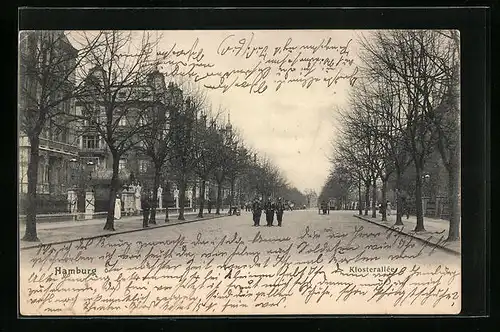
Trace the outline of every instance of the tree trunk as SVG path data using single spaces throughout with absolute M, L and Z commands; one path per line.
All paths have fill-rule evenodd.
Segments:
M 192 195 L 191 193 L 192 200 L 191 204 L 192 208 L 192 212 L 196 211 L 196 206 L 197 202 L 196 195 L 197 183 L 196 176 L 194 182 L 193 180 Z
M 377 193 L 376 178 L 374 178 L 372 185 L 372 218 L 376 218 L 377 216 L 377 207 L 376 203 L 377 199 Z
M 158 188 L 160 183 L 161 165 L 159 166 L 155 166 L 155 172 L 153 182 L 153 196 L 150 213 L 149 224 L 156 224 L 156 212 L 158 205 Z
M 220 212 L 222 201 L 222 182 L 218 182 L 217 185 L 217 191 L 216 206 L 216 210 L 215 214 L 218 215 L 220 214 Z
M 368 181 L 366 184 L 365 182 L 365 208 L 364 215 L 366 216 L 368 215 L 369 203 L 370 203 L 369 192 L 370 186 Z
M 448 174 L 449 179 L 448 188 L 448 207 L 450 215 L 449 220 L 450 218 L 449 231 L 447 241 L 456 241 L 460 239 L 460 221 L 461 217 L 460 200 L 460 171 L 459 162 L 453 162 L 450 172 Z M 451 158 L 458 159 L 458 153 Z
M 166 181 L 167 186 L 166 190 L 166 194 L 169 199 L 167 200 L 167 204 L 165 206 L 165 223 L 169 222 L 169 206 L 168 206 L 170 202 L 170 185 L 168 181 Z M 165 176 L 164 177 L 165 179 Z
M 416 226 L 414 230 L 416 232 L 425 231 L 424 224 L 423 216 L 422 199 L 422 166 L 415 162 L 416 166 L 416 172 L 415 185 L 416 183 L 415 194 L 416 215 L 417 221 Z
M 395 225 L 399 226 L 403 225 L 402 218 L 402 209 L 403 209 L 401 197 L 401 171 L 398 169 L 396 169 L 396 188 L 397 192 L 396 201 L 396 221 Z
M 358 207 L 359 215 L 362 215 L 363 211 L 362 210 L 362 193 L 361 184 L 361 180 L 359 180 L 358 183 Z
M 198 216 L 199 218 L 203 218 L 203 214 L 205 199 L 206 184 L 206 180 L 205 179 L 201 179 L 200 188 L 199 208 Z
M 364 215 L 363 214 L 363 195 L 361 191 L 361 180 L 359 180 L 358 183 L 358 211 L 360 216 Z
M 382 180 L 382 203 L 381 203 L 383 207 L 382 210 L 382 221 L 387 221 L 387 210 L 388 206 L 387 201 L 387 179 L 385 178 L 383 179 Z
M 39 241 L 37 236 L 36 219 L 37 208 L 36 204 L 37 194 L 38 170 L 39 160 L 39 138 L 37 134 L 35 138 L 30 138 L 30 158 L 28 166 L 27 174 L 28 180 L 26 222 L 26 228 L 24 237 L 21 239 L 24 241 L 35 242 Z
M 229 215 L 232 215 L 232 208 L 234 205 L 234 193 L 235 179 L 233 178 L 230 183 L 230 197 Z
M 118 177 L 119 173 L 119 156 L 116 154 L 112 154 L 113 163 L 112 168 L 112 176 L 109 194 L 109 202 L 107 215 L 107 219 L 105 224 L 104 229 L 105 230 L 115 231 L 114 226 L 114 214 L 116 195 L 118 187 L 119 179 Z
M 183 176 L 180 182 L 179 180 L 179 211 L 178 220 L 185 220 L 184 212 L 185 208 L 185 200 L 186 194 L 185 196 L 186 186 L 186 181 L 184 177 Z

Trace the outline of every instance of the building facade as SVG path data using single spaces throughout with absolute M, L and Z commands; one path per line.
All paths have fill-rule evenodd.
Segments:
M 144 141 L 139 137 L 131 134 L 137 128 L 145 124 L 148 113 L 154 112 L 168 116 L 168 111 L 165 98 L 170 95 L 165 93 L 166 89 L 164 75 L 157 71 L 148 74 L 144 83 L 127 88 L 116 88 L 117 96 L 112 112 L 113 116 L 114 135 L 118 140 L 122 140 L 125 136 L 130 143 L 135 142 L 135 146 L 128 150 L 120 157 L 118 165 L 119 177 L 122 183 L 128 184 L 132 181 L 147 182 L 152 182 L 154 173 L 151 158 L 144 153 Z M 85 165 L 91 165 L 90 176 L 95 185 L 108 186 L 111 179 L 113 166 L 113 156 L 103 136 L 102 136 L 107 119 L 106 108 L 110 106 L 95 97 L 83 99 L 76 101 L 76 114 L 83 119 L 79 123 L 78 153 L 80 164 Z M 90 72 L 90 79 L 98 79 L 102 73 L 102 69 L 97 68 Z M 84 113 L 90 109 L 95 111 L 93 117 Z M 165 130 L 168 130 L 168 122 L 161 121 L 166 124 Z
M 60 63 L 56 69 L 47 67 L 49 70 L 53 70 L 52 75 L 61 75 L 60 81 L 66 81 L 55 89 L 54 99 L 59 101 L 54 102 L 54 107 L 61 116 L 51 117 L 45 122 L 40 137 L 37 194 L 44 196 L 65 195 L 70 181 L 70 161 L 78 156 L 77 134 L 74 123 L 70 121 L 64 115 L 70 116 L 75 113 L 75 102 L 73 98 L 64 98 L 71 95 L 71 91 L 74 87 L 74 70 L 78 51 L 72 46 L 63 32 L 28 32 L 20 35 L 19 52 L 20 61 L 19 82 L 19 106 L 20 121 L 26 121 L 23 117 L 28 111 L 37 111 L 37 102 L 42 90 L 40 81 L 41 73 L 33 72 L 30 62 L 40 58 L 49 59 L 49 57 L 56 58 Z M 18 178 L 20 195 L 27 193 L 28 182 L 27 173 L 30 154 L 30 142 L 22 125 L 19 129 L 18 151 L 19 155 L 18 165 L 19 171 Z M 56 112 L 52 109 L 51 114 Z

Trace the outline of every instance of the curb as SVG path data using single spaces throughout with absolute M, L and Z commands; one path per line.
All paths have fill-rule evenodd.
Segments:
M 73 239 L 61 241 L 44 243 L 37 243 L 39 244 L 19 248 L 19 250 L 24 250 L 37 248 L 50 245 L 55 245 L 69 243 L 79 241 L 86 239 L 86 240 L 112 236 L 117 235 L 130 233 L 142 231 L 147 231 L 159 228 L 174 226 L 183 224 L 196 222 L 215 219 L 226 217 L 226 215 L 221 215 L 217 216 L 200 218 L 196 218 L 192 220 L 180 221 L 178 222 L 159 225 L 155 225 L 144 228 L 130 229 L 132 230 L 117 231 L 107 234 L 96 235 L 94 236 L 82 237 L 77 239 Z M 20 243 L 23 240 L 19 240 Z
M 384 228 L 389 229 L 398 233 L 401 234 L 408 236 L 426 244 L 433 246 L 456 256 L 461 256 L 460 252 L 453 249 L 448 248 L 444 246 L 436 244 L 430 241 L 421 238 L 403 231 L 399 230 L 388 225 L 385 225 L 361 216 L 357 215 L 352 215 L 355 217 L 362 220 L 376 225 Z

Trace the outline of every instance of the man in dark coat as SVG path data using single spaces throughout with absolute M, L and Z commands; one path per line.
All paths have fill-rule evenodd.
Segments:
M 208 198 L 207 205 L 208 212 L 210 215 L 212 208 L 212 199 L 210 198 Z
M 149 198 L 146 193 L 141 198 L 141 204 L 143 215 L 143 228 L 147 228 L 148 227 L 149 219 L 149 215 L 151 206 Z
M 264 207 L 266 215 L 267 226 L 272 226 L 274 217 L 275 204 L 272 201 L 270 196 Z
M 252 212 L 253 216 L 254 226 L 259 226 L 260 224 L 260 220 L 262 212 L 261 200 L 260 202 L 260 200 L 256 198 L 253 203 L 252 206 Z
M 408 195 L 406 191 L 396 189 L 397 197 L 398 200 L 399 198 L 399 203 L 401 206 L 401 213 L 402 215 L 406 215 L 406 218 L 409 219 L 409 208 Z
M 282 226 L 282 222 L 283 214 L 285 209 L 285 205 L 281 197 L 280 198 L 279 196 L 278 201 L 276 204 L 276 215 L 278 223 L 279 228 L 280 227 Z

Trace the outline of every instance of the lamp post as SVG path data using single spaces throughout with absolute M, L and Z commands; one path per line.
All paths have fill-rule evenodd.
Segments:
M 95 162 L 89 161 L 84 164 L 82 163 L 79 164 L 79 170 L 82 175 L 82 188 L 86 191 L 91 191 L 92 187 L 91 184 L 92 176 L 92 172 L 94 169 Z
M 425 193 L 425 197 L 423 197 L 423 212 L 424 216 L 426 215 L 427 203 L 430 199 L 429 184 L 430 178 L 430 174 L 426 173 L 427 174 L 422 175 L 422 179 Z
M 77 158 L 73 158 L 69 160 L 70 174 L 70 185 L 67 193 L 68 211 L 73 215 L 72 218 L 73 220 L 77 220 L 78 204 L 77 184 L 77 180 L 78 162 Z
M 427 173 L 423 175 L 422 178 L 425 188 L 425 194 L 426 196 L 430 196 L 429 185 L 431 175 Z
M 76 175 L 78 168 L 78 160 L 75 158 L 73 158 L 69 160 L 70 174 L 70 183 L 69 188 L 72 189 L 76 189 L 77 187 L 77 182 Z
M 92 177 L 92 171 L 94 168 L 94 162 L 89 161 L 85 164 L 84 169 L 86 185 L 85 196 L 85 219 L 92 219 L 95 211 L 95 198 L 94 193 L 92 189 L 91 183 Z

